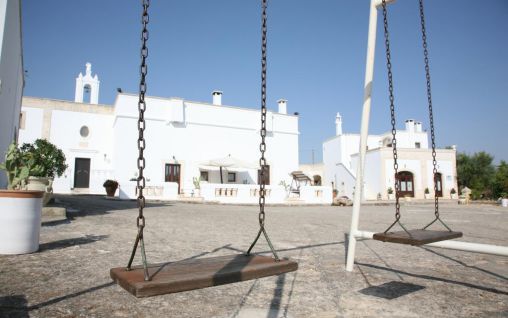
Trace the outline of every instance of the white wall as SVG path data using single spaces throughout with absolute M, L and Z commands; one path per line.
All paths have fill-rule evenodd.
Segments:
M 257 163 L 259 156 L 259 128 L 260 116 L 259 111 L 172 99 L 148 97 L 147 102 L 145 139 L 147 140 L 145 153 L 146 163 L 145 176 L 152 182 L 164 182 L 164 168 L 166 163 L 176 163 L 181 165 L 181 187 L 183 192 L 189 192 L 194 188 L 193 178 L 199 178 L 199 169 L 209 160 L 230 156 L 249 162 Z M 296 116 L 276 114 L 269 112 L 270 121 L 268 127 L 270 131 L 266 139 L 267 147 L 266 158 L 270 168 L 271 185 L 275 185 L 283 180 L 290 181 L 289 173 L 298 169 L 298 120 Z M 137 171 L 136 160 L 138 155 L 137 144 L 137 95 L 119 94 L 115 102 L 114 143 L 116 156 L 123 159 L 114 165 L 118 180 L 128 180 L 134 177 Z M 250 184 L 257 184 L 257 169 L 238 171 L 237 183 L 243 183 L 245 179 Z M 214 171 L 209 173 L 212 182 L 219 182 L 218 172 Z M 227 183 L 227 175 L 224 171 L 225 182 Z
M 43 116 L 44 110 L 39 108 L 26 107 L 22 107 L 23 114 L 25 123 L 24 128 L 20 127 L 19 132 L 19 143 L 33 143 L 37 139 L 42 138 Z
M 0 0 L 0 87 L 0 161 L 4 162 L 4 154 L 8 146 L 17 135 L 22 94 L 24 82 L 23 75 L 22 43 L 21 38 L 21 9 L 19 0 Z M 0 188 L 5 188 L 7 183 L 4 171 L 0 172 Z
M 109 115 L 91 114 L 67 111 L 53 110 L 51 120 L 50 141 L 64 151 L 68 167 L 65 174 L 60 178 L 55 179 L 54 184 L 54 192 L 69 192 L 74 185 L 75 158 L 87 158 L 91 159 L 90 175 L 90 193 L 104 194 L 103 182 L 108 179 L 115 178 L 113 171 L 113 138 L 112 133 L 113 117 Z M 89 133 L 88 137 L 84 138 L 80 135 L 80 130 L 83 125 L 89 127 Z

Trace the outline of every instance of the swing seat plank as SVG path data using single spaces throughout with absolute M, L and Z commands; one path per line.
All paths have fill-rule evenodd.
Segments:
M 372 239 L 386 242 L 413 245 L 418 246 L 435 242 L 453 239 L 462 237 L 462 232 L 448 231 L 425 230 L 421 229 L 414 229 L 407 232 L 403 230 L 401 231 L 384 233 L 384 232 L 374 234 Z
M 297 270 L 299 264 L 289 259 L 283 259 L 276 261 L 271 257 L 256 255 L 230 255 L 215 257 L 185 260 L 178 262 L 173 262 L 148 265 L 148 270 L 151 280 L 144 281 L 144 271 L 142 266 L 133 267 L 128 272 L 125 267 L 111 268 L 110 273 L 111 278 L 123 288 L 136 297 L 145 297 L 185 291 L 227 284 L 281 274 Z

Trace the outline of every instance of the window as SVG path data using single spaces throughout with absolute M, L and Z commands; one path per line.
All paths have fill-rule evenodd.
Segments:
M 84 86 L 83 91 L 83 103 L 91 103 L 91 86 L 87 84 L 87 85 Z
M 80 133 L 81 137 L 85 138 L 88 137 L 89 133 L 89 128 L 86 126 L 82 126 L 80 130 Z
M 234 172 L 228 172 L 228 182 L 236 182 L 236 173 Z
M 408 171 L 402 171 L 398 173 L 396 177 L 399 184 L 399 193 L 401 197 L 407 196 L 414 197 L 414 178 L 412 173 Z
M 206 181 L 210 180 L 207 178 L 209 178 L 208 171 L 200 171 L 200 181 Z
M 420 147 L 421 149 L 421 143 L 419 142 L 415 142 L 415 148 L 419 149 Z

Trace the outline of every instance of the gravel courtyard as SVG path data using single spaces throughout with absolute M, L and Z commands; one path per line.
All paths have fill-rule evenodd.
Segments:
M 358 243 L 355 271 L 351 273 L 345 271 L 345 234 L 349 229 L 351 207 L 313 206 L 267 207 L 267 229 L 281 256 L 294 258 L 299 264 L 298 271 L 279 276 L 181 293 L 138 299 L 111 282 L 108 269 L 126 265 L 136 233 L 136 202 L 107 200 L 101 196 L 78 196 L 59 196 L 60 203 L 68 208 L 68 221 L 43 221 L 40 251 L 30 255 L 0 256 L 0 317 L 329 317 L 508 317 L 508 258 L 426 247 L 413 247 L 367 240 Z M 151 202 L 145 211 L 147 225 L 145 235 L 148 261 L 152 263 L 245 252 L 257 232 L 257 207 Z M 446 202 L 441 208 L 443 218 L 456 230 L 464 232 L 464 241 L 508 246 L 508 209 L 489 205 L 460 206 Z M 370 231 L 383 231 L 393 218 L 393 206 L 363 206 L 359 229 Z M 412 204 L 402 207 L 403 220 L 409 226 L 420 226 L 433 217 L 432 205 Z M 254 251 L 265 253 L 268 248 L 262 237 Z M 139 252 L 134 263 L 140 263 Z

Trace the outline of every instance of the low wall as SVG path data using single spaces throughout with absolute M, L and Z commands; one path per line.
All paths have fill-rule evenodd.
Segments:
M 201 185 L 200 194 L 204 201 L 211 201 L 223 203 L 251 204 L 255 204 L 259 202 L 259 185 L 231 184 L 216 184 L 206 183 Z M 332 204 L 332 188 L 319 186 L 302 186 L 300 189 L 300 195 L 298 203 L 303 204 Z M 269 204 L 283 204 L 287 203 L 288 193 L 283 186 L 278 186 L 266 185 L 266 191 L 265 202 Z
M 333 200 L 333 192 L 331 187 L 325 186 L 300 186 L 300 200 L 304 201 L 303 204 L 331 204 Z
M 146 183 L 144 191 L 144 198 L 152 200 L 178 200 L 178 184 L 173 182 L 156 183 L 152 183 L 148 182 L 150 183 Z M 119 183 L 119 199 L 137 199 L 137 194 L 136 188 L 137 184 L 136 181 L 125 181 Z

